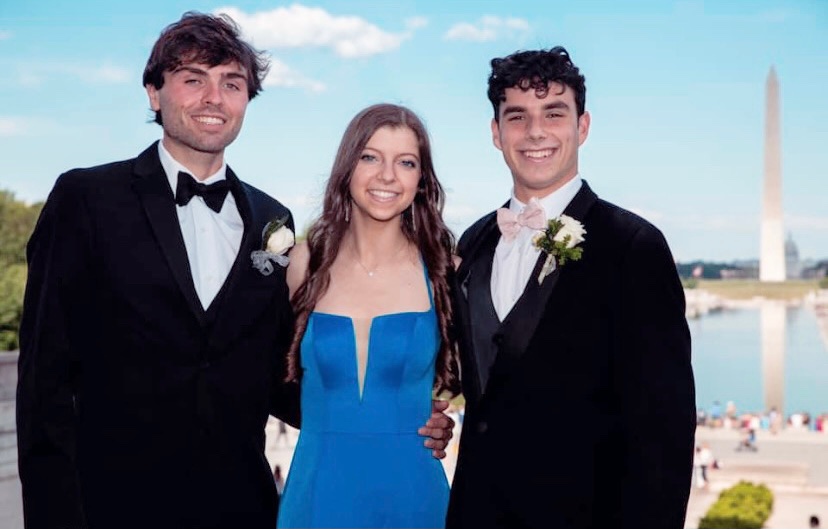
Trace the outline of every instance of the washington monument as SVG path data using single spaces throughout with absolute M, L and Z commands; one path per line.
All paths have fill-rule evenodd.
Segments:
M 782 212 L 780 132 L 779 85 L 774 67 L 770 68 L 766 83 L 766 108 L 763 205 L 761 231 L 760 282 L 780 282 L 786 279 Z

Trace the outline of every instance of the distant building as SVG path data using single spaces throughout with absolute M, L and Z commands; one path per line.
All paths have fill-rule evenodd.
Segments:
M 824 277 L 828 277 L 828 260 L 824 260 L 816 263 L 809 263 L 807 266 L 803 267 L 802 274 L 802 279 L 821 279 Z
M 802 265 L 799 254 L 798 248 L 791 235 L 789 232 L 785 245 L 786 279 L 799 279 L 802 275 Z

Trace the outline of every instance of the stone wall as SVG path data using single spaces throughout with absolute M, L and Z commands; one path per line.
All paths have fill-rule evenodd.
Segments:
M 17 478 L 17 451 L 15 409 L 15 398 L 17 382 L 17 367 L 18 353 L 13 352 L 9 353 L 0 353 L 0 480 Z

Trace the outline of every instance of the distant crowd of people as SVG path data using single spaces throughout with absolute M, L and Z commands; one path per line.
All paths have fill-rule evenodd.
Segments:
M 718 401 L 714 401 L 709 409 L 699 408 L 697 412 L 697 425 L 712 428 L 738 429 L 747 433 L 751 432 L 755 433 L 761 430 L 776 434 L 784 428 L 828 433 L 828 411 L 814 417 L 808 412 L 792 412 L 786 419 L 775 406 L 764 412 L 745 412 L 739 413 L 733 401 L 728 401 L 724 407 Z
M 697 408 L 697 428 L 724 429 L 740 431 L 739 439 L 734 449 L 740 452 L 744 451 L 755 452 L 759 450 L 757 443 L 757 433 L 761 431 L 777 434 L 783 430 L 794 431 L 810 431 L 820 433 L 828 433 L 828 413 L 824 412 L 813 417 L 809 412 L 801 411 L 790 413 L 787 417 L 774 406 L 763 412 L 739 412 L 734 401 L 728 401 L 723 407 L 719 401 L 714 401 L 710 408 Z M 711 472 L 722 467 L 722 463 L 706 441 L 701 440 L 695 447 L 693 462 L 693 486 L 699 489 L 706 490 L 710 489 Z M 821 528 L 819 515 L 813 514 L 808 517 L 808 528 Z

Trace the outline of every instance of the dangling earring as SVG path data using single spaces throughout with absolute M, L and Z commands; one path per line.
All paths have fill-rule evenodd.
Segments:
M 351 204 L 349 200 L 345 208 L 344 217 L 345 223 L 349 223 L 350 219 L 350 214 Z
M 415 204 L 416 203 L 412 202 L 411 207 L 411 215 L 412 231 L 416 233 L 417 229 L 416 224 L 416 213 Z

